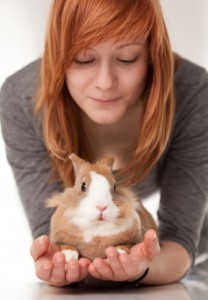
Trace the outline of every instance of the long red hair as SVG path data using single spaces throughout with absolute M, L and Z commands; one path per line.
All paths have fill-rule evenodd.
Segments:
M 73 175 L 71 163 L 68 158 L 69 154 L 73 152 L 90 161 L 90 154 L 87 149 L 86 134 L 82 126 L 78 108 L 70 96 L 65 83 L 65 70 L 73 61 L 79 51 L 90 45 L 95 45 L 101 41 L 110 39 L 116 41 L 124 39 L 134 39 L 139 36 L 147 41 L 149 48 L 150 61 L 146 88 L 144 92 L 144 113 L 142 119 L 142 124 L 135 140 L 135 150 L 128 167 L 120 171 L 117 176 L 126 178 L 126 184 L 130 185 L 144 178 L 160 157 L 166 147 L 172 126 L 175 108 L 175 103 L 173 87 L 174 65 L 174 59 L 160 5 L 158 0 L 127 0 L 123 1 L 115 0 L 54 0 L 50 12 L 44 52 L 41 69 L 41 83 L 36 104 L 36 112 L 42 112 L 45 141 L 52 159 L 53 170 L 63 181 L 66 186 L 71 185 L 73 181 Z

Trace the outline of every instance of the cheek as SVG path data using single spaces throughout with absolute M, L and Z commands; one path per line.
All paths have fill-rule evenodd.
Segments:
M 75 70 L 72 68 L 71 68 L 66 71 L 66 82 L 69 92 L 72 93 L 76 91 L 78 92 L 79 91 L 83 90 L 87 84 L 87 79 L 86 81 L 87 76 L 84 73 L 77 70 Z
M 130 94 L 133 93 L 133 94 L 137 93 L 137 95 L 141 95 L 144 90 L 146 83 L 147 71 L 147 67 L 145 66 L 141 67 L 138 67 L 140 68 L 134 70 L 134 71 L 129 73 L 129 76 L 126 76 L 125 86 L 127 87 Z

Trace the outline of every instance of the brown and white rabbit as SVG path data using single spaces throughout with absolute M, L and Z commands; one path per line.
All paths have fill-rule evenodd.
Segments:
M 131 246 L 143 240 L 144 234 L 147 230 L 152 228 L 157 231 L 157 227 L 151 215 L 144 207 L 134 192 L 128 188 L 117 186 L 112 172 L 113 158 L 108 158 L 98 161 L 94 164 L 88 163 L 74 154 L 70 154 L 70 158 L 73 164 L 75 176 L 75 183 L 73 187 L 68 188 L 62 193 L 55 194 L 52 198 L 47 201 L 47 207 L 57 207 L 51 219 L 51 227 L 50 238 L 53 243 L 57 244 L 65 255 L 67 261 L 81 257 L 86 257 L 92 260 L 97 257 L 106 258 L 105 251 L 107 247 L 112 246 L 116 247 L 119 253 L 128 252 Z

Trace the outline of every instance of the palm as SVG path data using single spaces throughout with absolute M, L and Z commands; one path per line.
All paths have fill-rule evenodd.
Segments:
M 130 251 L 130 255 L 134 261 L 134 259 L 137 260 L 138 260 L 138 257 L 143 257 L 144 255 L 147 256 L 143 253 L 147 251 L 146 250 L 144 242 L 137 244 L 132 247 L 131 247 Z

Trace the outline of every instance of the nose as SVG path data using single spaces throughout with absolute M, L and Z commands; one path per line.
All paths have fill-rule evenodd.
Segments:
M 98 205 L 95 207 L 99 209 L 97 210 L 100 210 L 102 213 L 105 209 L 106 211 L 107 206 L 108 205 L 104 206 Z
M 96 87 L 100 89 L 101 90 L 105 91 L 110 89 L 115 86 L 116 82 L 116 75 L 113 69 L 113 66 L 109 63 L 106 62 L 101 64 L 100 63 L 98 71 L 96 75 Z

